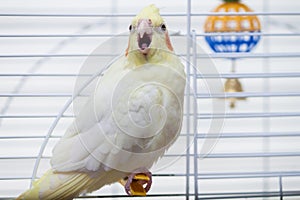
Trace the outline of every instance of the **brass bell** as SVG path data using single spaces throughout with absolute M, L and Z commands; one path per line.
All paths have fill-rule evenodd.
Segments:
M 226 80 L 225 85 L 224 91 L 227 93 L 236 92 L 243 92 L 243 90 L 242 86 L 240 82 L 237 78 L 230 78 Z M 230 108 L 235 108 L 235 102 L 238 100 L 246 100 L 246 98 L 242 97 L 231 97 L 230 99 L 229 97 L 230 104 Z

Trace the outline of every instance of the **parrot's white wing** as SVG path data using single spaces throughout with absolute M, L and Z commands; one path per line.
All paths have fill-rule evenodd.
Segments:
M 51 163 L 54 170 L 65 172 L 66 171 L 105 171 L 113 169 L 130 172 L 140 167 L 145 167 L 150 168 L 153 164 L 175 140 L 181 128 L 183 95 L 185 80 L 182 64 L 176 63 L 177 67 L 171 66 L 154 66 L 150 64 L 144 65 L 135 69 L 126 66 L 125 58 L 121 58 L 108 69 L 98 83 L 96 90 L 61 140 L 54 148 Z

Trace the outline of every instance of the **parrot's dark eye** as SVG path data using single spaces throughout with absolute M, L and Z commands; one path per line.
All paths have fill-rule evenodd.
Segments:
M 165 30 L 167 29 L 165 24 L 162 24 L 161 26 L 161 30 L 163 31 L 167 31 Z
M 132 25 L 129 26 L 129 31 L 133 30 L 132 29 Z

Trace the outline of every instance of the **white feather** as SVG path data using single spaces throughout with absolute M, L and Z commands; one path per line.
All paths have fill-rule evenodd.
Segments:
M 181 124 L 181 119 L 177 118 L 182 114 L 183 93 L 185 84 L 185 79 L 182 65 L 175 66 L 147 64 L 135 69 L 126 68 L 125 59 L 120 59 L 107 70 L 102 78 L 99 82 L 95 93 L 88 102 L 71 127 L 68 132 L 54 148 L 51 162 L 54 169 L 58 171 L 69 171 L 73 170 L 86 171 L 96 171 L 107 166 L 111 168 L 118 166 L 122 168 L 130 163 L 132 167 L 125 167 L 122 169 L 131 170 L 141 167 L 151 167 L 155 161 L 159 158 L 170 145 L 180 130 Z M 158 152 L 148 154 L 147 163 L 144 156 L 131 156 L 130 153 L 124 153 L 123 151 L 138 153 L 148 152 L 156 150 Z M 161 152 L 159 148 L 165 148 Z M 115 104 L 111 101 L 116 100 Z

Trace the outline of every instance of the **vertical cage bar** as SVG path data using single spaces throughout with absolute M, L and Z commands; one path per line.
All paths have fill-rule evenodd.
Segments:
M 270 131 L 270 118 L 264 118 L 262 122 L 263 124 L 262 128 L 264 133 L 269 133 Z M 270 98 L 263 98 L 263 113 L 269 113 L 270 111 Z M 270 139 L 269 137 L 265 137 L 264 139 L 263 137 L 263 152 L 268 153 L 270 150 Z M 269 58 L 264 58 L 263 61 L 263 73 L 267 73 L 266 74 L 270 73 L 270 62 Z M 267 157 L 263 159 L 263 171 L 265 172 L 269 172 L 270 170 L 270 158 Z M 269 93 L 270 91 L 270 80 L 265 78 L 264 80 L 263 78 L 263 92 L 265 93 Z M 263 52 L 266 53 L 270 53 L 269 38 L 265 38 L 263 44 Z M 264 31 L 268 31 L 269 21 L 269 17 L 267 16 L 263 16 L 263 27 Z M 269 189 L 269 179 L 265 177 L 263 184 L 263 191 L 268 193 Z M 269 2 L 270 1 L 267 0 L 263 1 L 263 11 L 268 13 L 269 9 Z M 266 199 L 268 198 L 263 198 Z
M 283 200 L 283 189 L 282 180 L 282 176 L 279 176 L 279 182 L 280 196 L 280 200 Z
M 192 50 L 193 48 L 192 55 L 193 79 L 193 119 L 192 123 L 193 127 L 193 131 L 194 151 L 194 187 L 195 199 L 198 199 L 198 152 L 197 130 L 197 124 L 198 120 L 197 115 L 198 110 L 197 103 L 197 96 L 196 98 L 197 92 L 197 42 L 196 33 L 194 29 L 192 32 Z
M 188 114 L 186 117 L 186 132 L 187 130 L 186 143 L 186 200 L 189 200 L 190 186 L 190 114 L 189 116 L 190 108 L 190 39 L 191 19 L 191 0 L 187 0 L 187 11 L 186 9 L 187 15 L 187 29 L 186 40 L 187 46 L 186 59 L 186 69 L 187 77 L 186 92 L 187 96 L 186 101 L 186 111 Z

